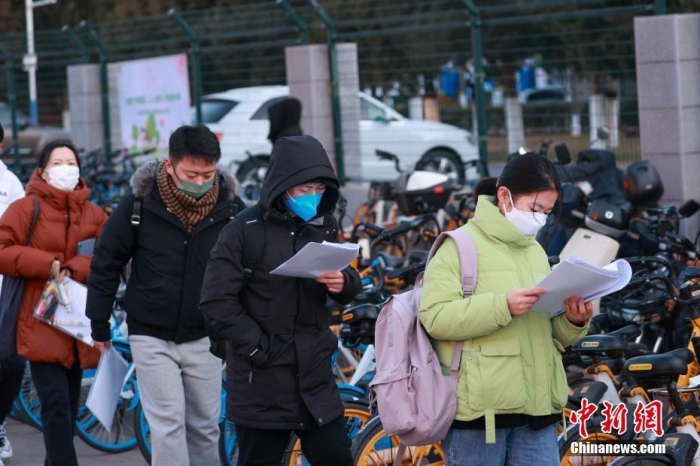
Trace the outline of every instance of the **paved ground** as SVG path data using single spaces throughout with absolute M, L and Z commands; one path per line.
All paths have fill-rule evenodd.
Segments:
M 7 433 L 14 451 L 13 459 L 5 460 L 5 466 L 40 466 L 44 464 L 45 452 L 42 434 L 39 430 L 14 420 L 8 419 L 7 424 Z M 143 466 L 147 464 L 137 447 L 124 453 L 114 454 L 104 453 L 85 444 L 76 435 L 75 444 L 80 466 Z

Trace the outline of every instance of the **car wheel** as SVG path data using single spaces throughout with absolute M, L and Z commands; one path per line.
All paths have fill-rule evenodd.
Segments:
M 240 183 L 240 191 L 246 199 L 258 200 L 260 195 L 261 188 L 269 165 L 269 156 L 257 155 L 250 157 L 241 164 L 236 172 L 236 176 Z
M 449 150 L 443 149 L 436 149 L 428 152 L 416 163 L 415 170 L 422 170 L 431 171 L 444 174 L 457 183 L 463 186 L 466 180 L 465 177 L 464 166 L 459 156 L 455 153 Z

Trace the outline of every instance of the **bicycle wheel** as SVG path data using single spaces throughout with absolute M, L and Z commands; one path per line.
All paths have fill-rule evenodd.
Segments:
M 150 439 L 150 428 L 146 420 L 145 413 L 141 404 L 139 403 L 135 410 L 134 417 L 134 428 L 136 436 L 136 442 L 141 453 L 144 458 L 150 466 L 152 458 L 152 453 Z
M 373 209 L 375 205 L 370 205 L 370 203 L 366 202 L 358 207 L 353 216 L 353 225 L 357 225 L 365 222 L 374 223 L 376 219 L 376 214 Z
M 228 420 L 224 420 L 219 425 L 220 432 L 219 447 L 219 451 L 220 461 L 223 466 L 236 466 L 238 462 L 238 452 L 236 440 L 235 424 Z
M 138 390 L 130 348 L 127 343 L 113 342 L 113 346 L 122 357 L 127 361 L 130 369 L 122 389 L 112 422 L 110 431 L 106 429 L 98 420 L 85 404 L 96 373 L 94 369 L 84 371 L 83 375 L 77 420 L 77 432 L 79 437 L 90 446 L 99 450 L 110 453 L 117 453 L 129 450 L 136 446 L 136 435 L 134 427 L 134 415 L 136 407 L 139 403 Z
M 343 401 L 346 431 L 351 440 L 365 426 L 372 416 L 369 410 L 369 406 L 367 402 L 355 401 Z M 293 434 L 290 439 L 282 464 L 292 466 L 305 466 L 311 464 L 306 461 L 301 448 L 301 442 L 297 436 Z
M 400 442 L 397 437 L 388 437 L 384 431 L 380 417 L 373 417 L 354 438 L 351 452 L 355 466 L 394 465 Z M 429 445 L 417 447 L 407 447 L 401 461 L 401 465 L 444 465 L 444 455 L 440 442 Z
M 619 443 L 628 439 L 623 439 L 615 433 L 603 433 L 600 424 L 600 419 L 596 420 L 589 420 L 590 425 L 587 425 L 588 434 L 588 438 L 582 438 L 580 434 L 578 425 L 571 425 L 567 430 L 565 440 L 563 434 L 558 437 L 558 443 L 560 462 L 561 466 L 574 466 L 585 465 L 589 466 L 598 465 L 609 465 L 618 455 L 586 455 L 573 453 L 571 447 L 573 443 L 584 443 L 588 444 L 593 443 L 601 444 L 606 443 Z
M 41 417 L 41 404 L 32 380 L 29 365 L 27 365 L 22 383 L 18 400 L 18 416 L 22 419 L 29 425 L 43 431 Z

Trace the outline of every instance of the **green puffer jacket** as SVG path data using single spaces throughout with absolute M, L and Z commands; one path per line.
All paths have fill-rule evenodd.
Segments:
M 561 413 L 567 399 L 567 381 L 560 353 L 568 346 L 587 334 L 588 327 L 579 327 L 569 322 L 564 314 L 551 318 L 548 312 L 534 312 L 537 307 L 523 316 L 512 317 L 507 306 L 506 293 L 515 288 L 532 288 L 550 271 L 547 256 L 534 237 L 525 237 L 503 216 L 491 197 L 480 196 L 474 218 L 461 228 L 473 237 L 477 251 L 478 279 L 474 294 L 466 300 L 462 298 L 459 257 L 453 240 L 446 241 L 431 261 L 425 273 L 420 306 L 420 319 L 433 341 L 444 372 L 448 374 L 453 359 L 454 341 L 464 340 L 458 387 L 458 411 L 455 419 L 467 421 L 485 417 L 486 443 L 495 443 L 495 414 L 521 414 L 541 416 Z

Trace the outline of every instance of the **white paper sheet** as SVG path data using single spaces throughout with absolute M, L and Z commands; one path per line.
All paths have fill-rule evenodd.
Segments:
M 126 374 L 128 370 L 128 364 L 111 345 L 109 350 L 102 353 L 100 359 L 96 372 L 94 380 L 87 398 L 86 405 L 108 432 L 110 431 L 118 402 L 122 391 Z
M 563 261 L 535 287 L 547 289 L 547 293 L 540 296 L 539 300 L 531 310 L 535 311 L 550 312 L 553 316 L 564 312 L 564 300 L 572 296 L 582 296 L 587 301 L 595 300 L 620 290 L 628 284 L 632 275 L 632 270 L 628 262 L 622 259 L 613 262 L 604 267 L 600 267 L 576 257 L 572 256 Z
M 92 346 L 94 342 L 91 337 L 91 326 L 90 319 L 85 315 L 87 295 L 87 287 L 66 277 L 62 282 L 68 296 L 69 306 L 68 310 L 59 303 L 56 309 L 52 322 L 43 321 L 52 325 L 87 344 Z
M 330 243 L 325 241 L 322 243 L 309 243 L 291 258 L 272 271 L 271 274 L 303 278 L 317 278 L 321 273 L 329 271 L 338 271 L 343 269 L 348 266 L 357 255 L 359 251 L 359 245 L 354 243 Z

